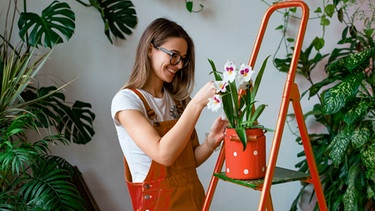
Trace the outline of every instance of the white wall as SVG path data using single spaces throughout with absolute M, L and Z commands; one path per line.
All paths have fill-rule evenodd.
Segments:
M 94 9 L 89 9 L 80 5 L 73 0 L 68 0 L 76 13 L 77 25 L 75 35 L 68 43 L 58 46 L 54 51 L 43 73 L 49 77 L 57 78 L 66 81 L 79 77 L 73 84 L 66 89 L 69 100 L 77 99 L 90 102 L 96 115 L 95 126 L 96 135 L 89 144 L 82 146 L 72 145 L 67 147 L 61 146 L 53 147 L 53 152 L 65 158 L 80 169 L 101 210 L 122 211 L 131 211 L 131 206 L 123 176 L 123 170 L 122 155 L 110 114 L 110 105 L 112 97 L 127 79 L 134 61 L 136 47 L 141 34 L 146 26 L 154 19 L 161 16 L 169 18 L 179 23 L 190 33 L 196 44 L 196 90 L 208 81 L 214 79 L 209 74 L 210 68 L 207 58 L 213 59 L 220 68 L 228 58 L 237 62 L 247 62 L 263 15 L 268 6 L 260 1 L 237 0 L 195 1 L 195 3 L 203 3 L 205 7 L 201 13 L 188 13 L 185 7 L 184 1 L 166 0 L 133 0 L 137 14 L 139 23 L 133 34 L 124 41 L 119 41 L 115 45 L 111 45 L 103 33 L 103 24 L 99 15 Z M 255 210 L 258 204 L 260 192 L 220 181 L 211 206 L 211 210 L 225 211 L 230 210 Z M 261 119 L 261 123 L 269 127 L 275 127 L 283 85 L 285 80 L 285 74 L 278 72 L 270 62 L 261 87 L 258 100 L 269 105 Z M 300 188 L 299 182 L 294 182 L 280 185 L 272 186 L 272 193 L 275 210 L 288 210 Z M 295 138 L 286 127 L 279 155 L 278 166 L 293 168 L 298 161 L 296 155 L 302 148 L 295 143 Z M 280 14 L 275 13 L 269 25 L 259 56 L 258 62 L 255 68 L 259 68 L 262 60 L 275 51 L 281 35 L 273 29 L 281 23 Z M 203 184 L 207 188 L 218 153 L 216 153 L 203 165 L 197 169 Z M 198 134 L 202 140 L 211 123 L 218 114 L 205 110 L 197 125 Z M 312 24 L 308 26 L 307 40 L 311 41 L 315 26 Z M 273 133 L 267 133 L 267 146 L 271 145 Z M 303 110 L 310 110 L 311 103 L 303 102 Z M 33 7 L 41 8 L 37 2 L 33 0 L 33 5 L 29 5 L 31 12 Z M 2 11 L 7 1 L 1 1 L 0 6 Z M 308 87 L 300 82 L 303 88 Z

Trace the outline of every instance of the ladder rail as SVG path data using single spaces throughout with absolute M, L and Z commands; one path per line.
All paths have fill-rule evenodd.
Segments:
M 212 176 L 207 190 L 206 196 L 202 209 L 202 211 L 208 211 L 213 198 L 214 194 L 219 178 L 214 176 Z M 222 146 L 214 169 L 214 173 L 218 173 L 222 171 L 223 163 L 224 165 L 225 155 L 225 150 Z
M 292 91 L 292 86 L 294 83 L 295 76 L 301 49 L 307 25 L 309 13 L 309 9 L 307 5 L 302 1 L 287 1 L 272 5 L 266 12 L 262 22 L 254 48 L 249 61 L 249 66 L 254 66 L 256 60 L 266 29 L 268 23 L 271 16 L 276 10 L 284 8 L 296 7 L 300 7 L 302 10 L 302 16 L 295 44 L 295 48 L 293 52 L 292 58 L 289 70 L 285 84 L 282 96 L 282 100 L 277 121 L 274 135 L 271 148 L 263 186 L 259 202 L 258 211 L 262 211 L 266 209 L 267 197 L 270 193 L 271 186 L 278 155 L 281 143 L 282 136 L 288 111 L 289 105 L 291 99 L 290 95 Z

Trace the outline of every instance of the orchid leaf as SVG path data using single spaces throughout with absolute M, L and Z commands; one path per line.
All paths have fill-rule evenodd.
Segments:
M 217 71 L 214 61 L 213 61 L 210 59 L 208 59 L 209 62 L 211 66 L 212 70 L 213 71 L 209 74 L 213 73 L 214 75 L 215 80 L 218 81 L 222 81 L 222 78 L 218 71 Z
M 258 73 L 254 84 L 253 89 L 251 93 L 253 101 L 254 99 L 255 101 L 255 96 L 256 96 L 262 79 L 264 71 L 266 67 L 267 62 L 270 56 L 268 56 L 263 62 L 261 67 Z
M 248 123 L 247 122 L 247 126 L 250 128 L 253 124 L 254 126 L 255 121 L 256 123 L 259 117 L 262 113 L 266 107 L 267 106 L 263 104 L 258 106 L 253 114 L 250 119 Z
M 235 130 L 243 145 L 243 150 L 245 150 L 247 145 L 247 140 L 246 129 L 243 127 L 236 127 Z
M 228 93 L 222 95 L 223 109 L 226 116 L 229 117 L 236 115 L 234 111 L 234 110 L 231 99 L 232 98 L 230 94 Z M 233 118 L 228 118 L 228 120 L 230 124 L 230 126 L 234 128 L 236 126 L 235 123 L 235 119 Z
M 229 90 L 231 98 L 231 102 L 230 103 L 233 105 L 234 109 L 234 114 L 231 114 L 236 116 L 238 116 L 239 106 L 239 101 L 238 92 L 235 82 L 229 82 Z M 229 104 L 229 102 L 227 103 Z

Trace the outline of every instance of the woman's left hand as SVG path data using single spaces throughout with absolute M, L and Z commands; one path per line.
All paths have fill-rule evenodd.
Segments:
M 223 119 L 220 115 L 213 123 L 210 129 L 207 139 L 210 141 L 214 141 L 214 143 L 209 143 L 216 147 L 218 147 L 221 143 L 221 142 L 224 138 L 224 132 L 225 128 L 229 125 L 229 122 L 225 119 Z

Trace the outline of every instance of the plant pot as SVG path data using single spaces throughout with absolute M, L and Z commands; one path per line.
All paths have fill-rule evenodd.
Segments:
M 225 153 L 226 175 L 229 178 L 245 180 L 256 179 L 261 178 L 265 176 L 266 168 L 266 139 L 264 134 L 265 132 L 261 129 L 247 129 L 246 132 L 248 141 L 247 146 L 245 150 L 243 150 L 243 145 L 236 133 L 235 129 L 231 128 L 227 128 L 225 132 L 224 143 Z

